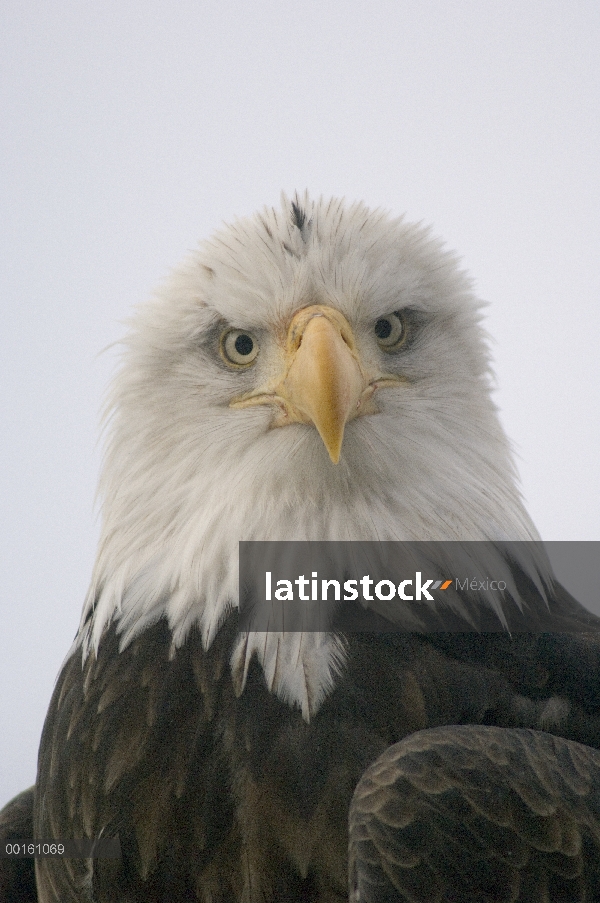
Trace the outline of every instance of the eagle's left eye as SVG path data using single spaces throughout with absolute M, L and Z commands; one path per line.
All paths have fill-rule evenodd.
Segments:
M 246 367 L 252 364 L 255 360 L 259 351 L 259 346 L 255 337 L 250 333 L 244 330 L 236 329 L 228 329 L 222 335 L 220 341 L 220 350 L 221 356 L 226 363 L 238 367 Z
M 396 349 L 402 345 L 406 337 L 406 328 L 404 320 L 401 313 L 391 313 L 377 320 L 374 327 L 374 331 L 379 345 L 384 351 L 391 351 Z

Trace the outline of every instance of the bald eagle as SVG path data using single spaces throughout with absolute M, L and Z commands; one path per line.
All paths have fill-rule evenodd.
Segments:
M 521 606 L 547 611 L 547 632 L 469 632 L 467 602 L 457 601 L 455 632 L 265 632 L 239 629 L 238 545 L 240 541 L 438 541 L 535 542 L 540 539 L 520 497 L 510 450 L 490 394 L 490 365 L 479 303 L 457 261 L 428 230 L 364 206 L 304 195 L 223 229 L 194 252 L 133 318 L 107 408 L 108 442 L 101 481 L 102 529 L 96 562 L 77 637 L 60 673 L 42 734 L 36 788 L 5 811 L 4 836 L 16 836 L 10 813 L 37 838 L 120 838 L 120 859 L 39 858 L 35 867 L 39 903 L 198 901 L 205 903 L 333 903 L 349 898 L 359 901 L 414 901 L 600 899 L 597 859 L 600 842 L 598 787 L 600 623 L 561 588 L 533 551 L 503 562 Z M 510 618 L 482 593 L 476 604 L 510 628 Z

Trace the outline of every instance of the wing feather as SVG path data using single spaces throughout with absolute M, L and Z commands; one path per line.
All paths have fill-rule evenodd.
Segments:
M 386 750 L 366 772 L 356 788 L 350 811 L 350 892 L 352 901 L 408 900 L 417 903 L 433 900 L 505 901 L 509 903 L 565 899 L 579 901 L 600 899 L 600 751 L 538 731 L 468 725 L 443 727 L 417 732 Z M 407 797 L 413 817 L 407 822 Z M 402 813 L 394 827 L 393 812 Z
M 0 858 L 0 902 L 5 903 L 37 903 L 37 896 L 35 885 L 34 860 L 29 858 L 12 859 L 8 858 Z M 0 847 L 9 842 L 33 838 L 33 812 L 35 788 L 31 787 L 7 803 L 0 812 Z
M 162 621 L 120 650 L 117 630 L 112 626 L 103 638 L 97 655 L 91 654 L 83 665 L 78 651 L 64 665 L 49 710 L 40 747 L 35 814 L 35 836 L 62 839 L 119 835 L 123 857 L 121 861 L 74 859 L 38 859 L 37 876 L 41 903 L 80 901 L 83 887 L 88 887 L 98 903 L 130 898 L 134 886 L 146 887 L 147 899 L 191 899 L 194 891 L 182 848 L 191 837 L 202 838 L 200 851 L 215 850 L 232 826 L 230 806 L 225 803 L 228 787 L 226 768 L 220 785 L 209 777 L 216 771 L 214 729 L 211 719 L 222 684 L 211 682 L 210 676 L 225 670 L 213 660 L 221 656 L 227 661 L 229 635 L 204 654 L 199 638 L 181 650 L 173 660 L 169 655 L 171 637 L 167 624 Z

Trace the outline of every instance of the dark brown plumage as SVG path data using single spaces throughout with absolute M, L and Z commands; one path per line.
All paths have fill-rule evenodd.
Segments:
M 468 725 L 422 731 L 389 748 L 365 773 L 358 785 L 350 809 L 350 902 L 409 901 L 413 903 L 533 903 L 580 902 L 600 900 L 600 751 L 543 732 Z
M 37 899 L 33 859 L 10 858 L 0 858 L 0 903 L 35 903 Z M 4 849 L 5 844 L 21 839 L 29 839 L 33 837 L 33 817 L 34 787 L 20 793 L 0 811 L 0 849 Z
M 116 629 L 108 629 L 97 658 L 70 657 L 56 685 L 40 748 L 35 824 L 31 790 L 4 808 L 1 823 L 4 838 L 120 836 L 123 859 L 115 860 L 42 859 L 37 863 L 41 902 L 81 903 L 80 886 L 90 884 L 94 903 L 211 900 L 341 901 L 346 898 L 347 811 L 357 782 L 350 818 L 350 878 L 356 901 L 544 901 L 543 887 L 564 889 L 563 900 L 594 900 L 600 826 L 600 753 L 523 727 L 546 727 L 554 733 L 600 747 L 599 677 L 600 673 L 600 631 L 597 620 L 561 590 L 551 604 L 549 625 L 571 630 L 571 634 L 358 634 L 350 636 L 347 674 L 310 723 L 267 690 L 261 668 L 253 666 L 243 696 L 235 697 L 227 660 L 236 628 L 233 615 L 207 652 L 195 630 L 174 657 L 169 657 L 168 628 L 162 620 L 119 653 Z M 32 860 L 2 861 L 0 879 L 6 903 L 34 900 Z
M 347 812 L 355 786 L 368 765 L 398 739 L 409 736 L 412 765 L 427 773 L 430 761 L 439 770 L 457 762 L 454 797 L 458 805 L 472 752 L 468 742 L 486 735 L 460 732 L 452 746 L 453 727 L 440 734 L 425 730 L 443 725 L 486 724 L 507 728 L 547 726 L 558 733 L 600 745 L 600 714 L 596 706 L 600 651 L 600 632 L 582 635 L 432 634 L 351 635 L 347 674 L 309 724 L 267 690 L 261 669 L 253 667 L 243 696 L 236 699 L 226 663 L 235 628 L 233 617 L 210 650 L 204 651 L 195 631 L 173 659 L 169 659 L 168 628 L 160 621 L 119 654 L 115 629 L 109 630 L 96 658 L 89 658 L 83 670 L 76 655 L 67 664 L 57 685 L 41 743 L 38 784 L 45 788 L 36 805 L 36 831 L 39 836 L 91 836 L 120 834 L 124 860 L 97 860 L 91 873 L 88 861 L 45 859 L 38 864 L 38 880 L 48 889 L 43 900 L 80 901 L 76 887 L 90 878 L 96 903 L 208 900 L 342 901 L 347 895 Z M 522 773 L 520 759 L 515 771 L 490 773 L 499 793 Z M 564 670 L 570 654 L 572 670 L 580 660 L 589 680 L 565 683 Z M 508 756 L 516 743 L 514 731 L 498 731 L 494 741 L 499 749 L 505 736 Z M 436 747 L 434 758 L 424 753 L 421 766 L 413 765 L 430 738 Z M 564 624 L 569 597 L 563 593 L 559 621 Z M 442 838 L 428 852 L 433 859 L 444 851 Z M 536 756 L 537 735 L 530 733 L 531 755 Z M 354 854 L 361 863 L 365 848 L 359 843 Z M 548 786 L 547 795 L 563 792 L 558 784 Z M 595 768 L 599 758 L 589 752 L 590 767 Z M 360 788 L 354 804 L 362 812 Z M 422 801 L 427 837 L 427 803 Z M 579 610 L 573 599 L 573 627 Z M 594 616 L 583 615 L 589 628 Z M 593 817 L 595 802 L 587 802 Z

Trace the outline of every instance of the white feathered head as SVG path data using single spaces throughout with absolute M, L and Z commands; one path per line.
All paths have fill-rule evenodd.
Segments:
M 108 442 L 101 484 L 102 534 L 82 630 L 84 646 L 97 645 L 108 621 L 118 618 L 124 642 L 164 614 L 170 621 L 175 646 L 183 641 L 191 624 L 198 623 L 209 645 L 227 609 L 237 602 L 238 540 L 536 539 L 538 535 L 521 503 L 508 444 L 490 396 L 489 354 L 480 322 L 481 307 L 456 259 L 427 229 L 358 203 L 347 206 L 341 200 L 312 201 L 305 195 L 222 229 L 190 256 L 149 303 L 140 307 L 131 322 L 121 368 L 111 391 Z

